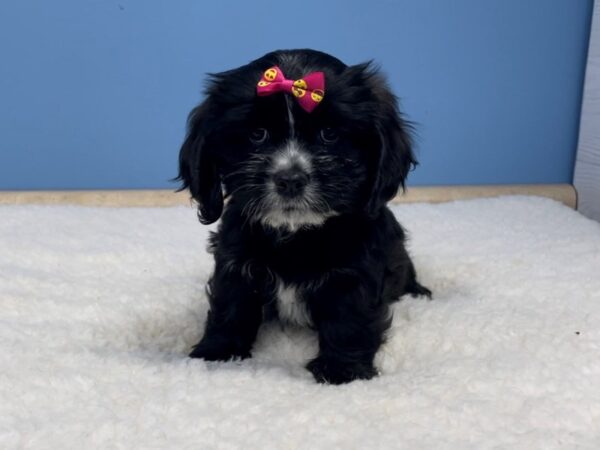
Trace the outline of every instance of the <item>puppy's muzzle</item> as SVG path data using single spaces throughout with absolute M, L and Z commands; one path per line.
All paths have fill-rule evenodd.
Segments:
M 294 167 L 282 169 L 276 172 L 272 175 L 276 191 L 281 196 L 287 198 L 293 198 L 301 196 L 304 192 L 310 180 L 310 176 L 299 167 L 293 166 Z

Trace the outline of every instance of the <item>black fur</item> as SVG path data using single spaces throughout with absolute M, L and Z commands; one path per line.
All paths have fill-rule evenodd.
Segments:
M 396 100 L 379 72 L 369 63 L 349 67 L 332 56 L 312 50 L 276 51 L 237 69 L 210 76 L 205 101 L 189 114 L 187 136 L 181 149 L 179 178 L 197 202 L 200 221 L 206 224 L 222 219 L 217 233 L 211 238 L 216 267 L 208 288 L 210 306 L 204 336 L 189 356 L 213 360 L 249 357 L 260 323 L 276 313 L 278 288 L 292 286 L 319 337 L 319 355 L 306 365 L 317 381 L 337 384 L 376 376 L 373 360 L 392 321 L 388 305 L 405 294 L 432 296 L 430 291 L 417 283 L 415 270 L 404 246 L 404 232 L 385 204 L 395 195 L 416 162 L 412 152 L 408 126 L 399 113 Z M 255 85 L 265 70 L 276 64 L 288 78 L 296 79 L 312 71 L 324 71 L 326 82 L 325 98 L 311 114 L 302 110 L 291 95 L 282 93 L 257 98 Z M 272 176 L 284 166 L 309 180 L 302 196 L 287 200 L 276 193 Z

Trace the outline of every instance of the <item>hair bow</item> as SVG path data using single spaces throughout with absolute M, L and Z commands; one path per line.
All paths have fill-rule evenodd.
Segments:
M 322 101 L 325 94 L 325 78 L 323 72 L 312 72 L 297 80 L 287 80 L 279 67 L 273 66 L 265 71 L 262 76 L 257 85 L 257 96 L 267 96 L 279 92 L 289 92 L 295 97 L 302 108 L 309 113 L 313 111 L 318 104 Z

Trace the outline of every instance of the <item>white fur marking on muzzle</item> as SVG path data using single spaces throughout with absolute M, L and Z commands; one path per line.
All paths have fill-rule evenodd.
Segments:
M 273 159 L 273 171 L 289 169 L 295 165 L 297 165 L 305 172 L 310 175 L 312 171 L 312 166 L 310 157 L 306 152 L 302 150 L 300 145 L 296 139 L 290 139 L 285 144 L 282 149 L 276 153 Z

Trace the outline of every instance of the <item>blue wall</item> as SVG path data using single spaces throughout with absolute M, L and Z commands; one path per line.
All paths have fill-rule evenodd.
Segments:
M 540 183 L 571 182 L 592 5 L 592 0 L 474 0 L 334 1 L 270 2 L 266 1 L 134 0 L 102 1 L 78 0 L 1 0 L 0 5 L 0 189 L 172 188 L 167 180 L 176 174 L 176 161 L 187 112 L 200 98 L 203 73 L 236 67 L 275 48 L 313 47 L 333 54 L 350 64 L 373 58 L 380 62 L 400 97 L 407 116 L 418 123 L 418 152 L 421 165 L 409 180 L 411 184 Z

